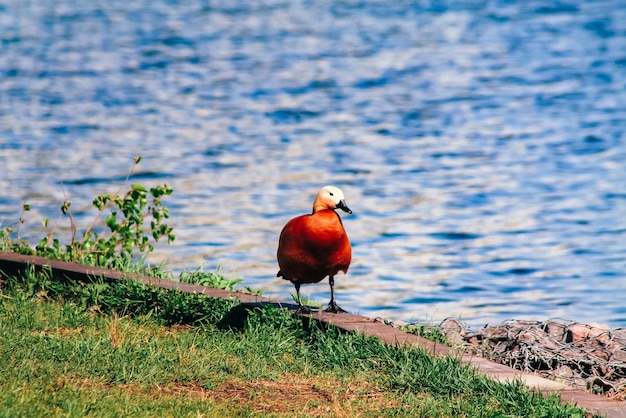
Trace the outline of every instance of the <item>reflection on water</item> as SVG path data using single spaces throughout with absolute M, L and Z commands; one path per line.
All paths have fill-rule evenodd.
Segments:
M 37 224 L 45 216 L 58 217 L 60 203 L 68 197 L 79 223 L 87 226 L 93 217 L 89 202 L 98 193 L 117 190 L 135 155 L 145 156 L 135 180 L 150 185 L 165 182 L 176 190 L 168 202 L 177 238 L 174 247 L 160 246 L 152 261 L 166 260 L 171 269 L 222 266 L 222 272 L 243 277 L 246 285 L 264 289 L 267 295 L 288 299 L 293 286 L 276 278 L 275 250 L 280 229 L 289 218 L 309 211 L 315 193 L 324 183 L 340 185 L 354 214 L 342 216 L 355 250 L 349 275 L 337 277 L 338 302 L 353 312 L 393 319 L 437 321 L 452 315 L 476 325 L 509 319 L 558 317 L 626 326 L 626 138 L 626 6 L 619 1 L 573 2 L 391 2 L 244 2 L 224 7 L 199 0 L 175 5 L 164 1 L 149 2 L 28 2 L 9 0 L 0 6 L 0 218 L 3 226 L 16 221 L 23 200 L 34 206 L 22 234 L 35 240 L 43 235 Z M 303 294 L 327 302 L 328 284 L 303 286 Z M 59 220 L 58 233 L 67 234 L 64 224 Z

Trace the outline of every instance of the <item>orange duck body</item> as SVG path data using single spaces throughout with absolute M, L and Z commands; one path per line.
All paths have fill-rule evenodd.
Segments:
M 277 256 L 280 269 L 284 278 L 294 283 L 318 283 L 327 276 L 334 276 L 340 271 L 347 273 L 351 260 L 351 246 L 339 216 L 332 210 L 326 209 L 312 214 L 299 216 L 289 221 L 284 227 L 280 236 L 279 245 Z
M 277 275 L 295 284 L 299 306 L 302 306 L 300 301 L 299 290 L 301 284 L 321 282 L 328 275 L 331 289 L 331 300 L 327 312 L 345 312 L 334 302 L 334 276 L 340 271 L 347 273 L 351 260 L 351 246 L 340 217 L 333 209 L 339 208 L 351 214 L 350 210 L 346 205 L 341 190 L 333 186 L 326 186 L 320 190 L 315 201 L 312 214 L 302 215 L 292 219 L 287 223 L 280 234 L 277 257 L 280 270 Z

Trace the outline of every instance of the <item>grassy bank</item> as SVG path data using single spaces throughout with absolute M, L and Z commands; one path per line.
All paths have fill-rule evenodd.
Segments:
M 0 417 L 157 416 L 290 416 L 378 417 L 383 416 L 464 417 L 583 417 L 582 410 L 561 403 L 555 395 L 546 399 L 521 384 L 498 384 L 478 374 L 455 358 L 433 358 L 419 349 L 390 347 L 373 338 L 306 325 L 283 310 L 271 307 L 249 311 L 232 301 L 160 289 L 131 281 L 111 283 L 96 279 L 88 283 L 31 271 L 19 276 L 0 277 Z M 123 193 L 126 181 L 116 193 L 97 196 L 92 203 L 97 211 L 92 222 L 82 229 L 75 224 L 69 200 L 60 207 L 73 232 L 68 244 L 55 239 L 56 223 L 44 218 L 45 235 L 34 247 L 20 238 L 19 231 L 31 206 L 25 203 L 19 221 L 0 230 L 0 249 L 85 264 L 168 277 L 169 272 L 142 263 L 159 239 L 175 240 L 173 230 L 165 223 L 170 213 L 161 200 L 173 192 L 167 185 L 149 188 L 134 183 Z M 184 272 L 179 280 L 228 289 L 238 282 L 211 272 Z M 128 177 L 142 158 L 137 156 Z
M 562 417 L 583 416 L 579 409 L 561 404 L 556 396 L 546 399 L 519 384 L 498 384 L 464 366 L 455 358 L 434 358 L 417 349 L 391 347 L 371 338 L 308 327 L 285 311 L 270 307 L 249 312 L 228 301 L 158 289 L 132 282 L 108 283 L 96 280 L 87 284 L 30 272 L 23 276 L 2 279 L 0 298 L 0 416 L 375 416 L 474 417 L 513 416 Z

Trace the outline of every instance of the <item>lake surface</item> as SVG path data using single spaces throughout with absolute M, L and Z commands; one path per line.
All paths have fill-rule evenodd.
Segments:
M 0 217 L 2 228 L 18 221 L 23 200 L 33 206 L 19 234 L 35 242 L 45 234 L 40 223 L 46 216 L 57 222 L 56 235 L 69 238 L 68 223 L 58 210 L 65 198 L 71 201 L 78 227 L 84 229 L 96 216 L 90 201 L 100 193 L 117 191 L 137 154 L 145 157 L 132 181 L 150 186 L 166 183 L 176 190 L 166 201 L 177 238 L 173 246 L 159 245 L 151 260 L 174 270 L 220 267 L 223 274 L 244 278 L 243 285 L 263 289 L 266 295 L 289 300 L 294 286 L 276 277 L 275 253 L 280 229 L 289 218 L 310 211 L 316 190 L 329 183 L 342 187 L 354 215 L 340 214 L 353 244 L 353 262 L 347 276 L 337 276 L 337 301 L 350 312 L 394 320 L 437 322 L 452 315 L 475 327 L 507 320 L 560 318 L 626 327 L 626 2 L 622 1 L 272 1 L 257 2 L 155 1 L 0 1 Z M 330 293 L 327 282 L 302 287 L 302 294 L 326 303 Z

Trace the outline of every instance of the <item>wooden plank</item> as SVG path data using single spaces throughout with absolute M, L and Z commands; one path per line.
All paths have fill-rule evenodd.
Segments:
M 205 294 L 218 298 L 233 298 L 245 302 L 271 302 L 271 299 L 241 292 L 233 292 L 174 280 L 151 277 L 132 273 L 128 273 L 97 267 L 88 266 L 69 262 L 47 259 L 43 257 L 4 252 L 0 252 L 0 272 L 6 275 L 14 275 L 25 271 L 29 266 L 35 268 L 35 270 L 50 269 L 54 275 L 64 276 L 72 279 L 84 281 L 94 277 L 100 277 L 111 280 L 131 279 L 165 289 L 176 289 L 184 292 Z
M 524 372 L 478 357 L 464 354 L 456 350 L 363 316 L 346 313 L 334 314 L 316 310 L 309 313 L 299 312 L 297 304 L 283 302 L 273 299 L 245 293 L 218 289 L 166 279 L 162 279 L 73 263 L 47 259 L 42 257 L 0 252 L 0 274 L 9 275 L 16 275 L 30 268 L 38 270 L 50 269 L 53 274 L 83 281 L 93 277 L 100 277 L 111 280 L 131 279 L 165 289 L 176 289 L 183 292 L 204 294 L 212 297 L 238 300 L 250 307 L 272 304 L 283 307 L 306 319 L 314 320 L 325 326 L 334 326 L 345 331 L 354 331 L 377 337 L 387 344 L 394 345 L 416 345 L 430 353 L 438 356 L 455 355 L 461 357 L 462 362 L 473 366 L 480 372 L 495 380 L 502 382 L 520 380 L 528 386 L 545 394 L 559 393 L 564 402 L 571 402 L 592 413 L 610 418 L 626 418 L 626 401 L 615 401 L 574 388 L 561 383 L 546 379 L 534 374 Z

